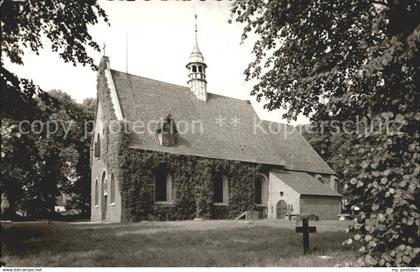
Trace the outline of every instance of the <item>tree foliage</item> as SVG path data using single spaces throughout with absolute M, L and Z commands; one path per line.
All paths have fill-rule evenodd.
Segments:
M 43 114 L 35 120 L 15 120 L 7 117 L 2 120 L 2 127 L 3 145 L 8 148 L 2 149 L 1 172 L 1 192 L 6 194 L 14 212 L 18 210 L 31 217 L 40 218 L 51 217 L 54 213 L 54 207 L 58 196 L 62 194 L 70 196 L 70 207 L 79 210 L 86 215 L 90 210 L 90 167 L 89 163 L 91 134 L 93 123 L 94 113 L 91 101 L 87 101 L 83 104 L 78 104 L 68 95 L 62 91 L 52 90 L 48 94 L 54 105 L 49 112 Z M 40 99 L 36 99 L 38 111 L 46 107 L 45 103 Z
M 255 58 L 245 71 L 246 78 L 258 80 L 251 93 L 260 101 L 264 96 L 269 102 L 264 106 L 270 110 L 287 108 L 286 119 L 296 118 L 299 113 L 311 117 L 323 129 L 330 133 L 335 124 L 342 133 L 345 126 L 352 160 L 347 160 L 344 172 L 349 173 L 344 180 L 346 193 L 353 196 L 351 204 L 362 208 L 354 228 L 355 234 L 354 239 L 361 242 L 359 265 L 392 266 L 418 265 L 420 248 L 419 232 L 420 220 L 419 216 L 420 142 L 418 129 L 420 125 L 419 101 L 420 61 L 420 2 L 416 0 L 394 0 L 366 1 L 360 0 L 338 1 L 305 0 L 301 1 L 284 0 L 268 1 L 248 0 L 236 1 L 232 11 L 237 21 L 244 24 L 244 40 L 251 33 L 258 37 L 253 50 Z
M 354 171 L 350 173 L 346 163 L 352 161 L 355 163 L 360 162 L 358 155 L 353 153 L 352 137 L 341 132 L 321 131 L 316 126 L 306 125 L 301 126 L 302 135 L 322 158 L 328 163 L 336 173 L 338 177 L 338 191 L 347 198 L 352 196 L 347 195 L 342 181 L 349 177 L 353 177 L 356 173 Z
M 99 47 L 88 32 L 88 27 L 97 23 L 102 19 L 107 22 L 107 17 L 104 11 L 95 0 L 80 1 L 54 0 L 41 1 L 33 0 L 23 1 L 1 1 L 1 19 L 2 33 L 1 46 L 2 50 L 1 59 L 2 64 L 0 72 L 1 80 L 1 109 L 2 115 L 23 118 L 30 116 L 36 107 L 33 99 L 36 94 L 48 102 L 48 96 L 31 80 L 20 78 L 11 72 L 3 65 L 7 62 L 23 66 L 23 55 L 29 50 L 37 54 L 47 44 L 66 62 L 75 64 L 89 65 L 92 69 L 96 68 L 93 60 L 87 53 L 88 48 L 99 51 Z
M 23 135 L 19 130 L 18 122 L 26 120 L 30 123 L 37 120 L 44 122 L 53 120 L 62 122 L 71 121 L 80 122 L 82 116 L 73 116 L 70 108 L 79 107 L 67 96 L 62 93 L 52 92 L 60 98 L 53 98 L 39 88 L 32 80 L 19 77 L 7 68 L 8 64 L 24 65 L 24 55 L 30 51 L 36 54 L 46 45 L 63 60 L 74 65 L 81 64 L 96 69 L 93 59 L 87 54 L 88 50 L 99 51 L 99 46 L 88 32 L 88 28 L 101 20 L 108 22 L 107 16 L 96 0 L 79 1 L 53 0 L 40 1 L 32 0 L 24 1 L 1 1 L 1 22 L 2 34 L 1 45 L 2 49 L 0 74 L 1 79 L 2 155 L 2 190 L 6 190 L 14 208 L 23 209 L 33 214 L 51 213 L 58 190 L 68 190 L 68 178 L 74 179 L 75 183 L 84 180 L 79 186 L 74 185 L 72 191 L 81 190 L 78 194 L 80 198 L 77 202 L 82 205 L 87 205 L 86 186 L 88 156 L 86 139 L 79 142 L 75 140 L 80 130 L 72 131 L 71 139 L 63 140 L 63 131 L 59 131 L 50 138 L 44 134 L 36 135 L 31 134 Z M 87 120 L 91 119 L 90 113 L 77 111 Z M 87 207 L 78 207 L 85 211 Z M 40 211 L 33 211 L 35 206 Z

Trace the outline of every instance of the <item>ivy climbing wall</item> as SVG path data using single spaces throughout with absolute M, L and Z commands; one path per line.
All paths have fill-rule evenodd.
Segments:
M 211 219 L 234 218 L 244 211 L 251 210 L 258 210 L 263 213 L 263 207 L 257 207 L 254 202 L 255 194 L 254 181 L 259 173 L 265 172 L 262 165 L 232 161 L 219 160 L 149 151 L 125 148 L 120 153 L 121 169 L 120 190 L 122 202 L 122 221 L 157 220 L 181 220 L 199 218 Z M 173 175 L 173 204 L 155 204 L 154 197 L 154 174 L 156 169 L 162 166 L 166 167 Z M 225 206 L 214 206 L 213 201 L 213 179 L 214 175 L 222 175 L 227 178 L 229 185 L 229 203 Z
M 103 59 L 99 67 L 97 84 L 98 90 L 97 96 L 103 112 L 101 120 L 95 120 L 103 123 L 101 154 L 100 160 L 105 166 L 108 173 L 112 173 L 116 179 L 118 184 L 121 202 L 121 221 L 158 220 L 181 220 L 198 218 L 211 219 L 234 218 L 245 211 L 252 210 L 260 211 L 261 215 L 266 213 L 263 207 L 257 207 L 254 202 L 255 196 L 254 182 L 259 173 L 268 174 L 263 165 L 243 162 L 211 159 L 201 157 L 180 155 L 129 148 L 130 127 L 123 121 L 117 121 L 111 101 L 109 83 L 104 75 L 107 59 Z M 173 179 L 172 204 L 156 204 L 154 200 L 154 171 L 161 166 L 165 167 L 171 172 Z M 222 175 L 228 179 L 229 197 L 228 205 L 220 206 L 215 206 L 213 199 L 213 179 L 217 175 Z M 95 160 L 91 168 L 97 167 Z

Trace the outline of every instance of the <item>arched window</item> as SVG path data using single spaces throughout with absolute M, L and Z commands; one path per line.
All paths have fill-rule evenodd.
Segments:
M 198 66 L 198 70 L 201 74 L 202 72 L 202 67 L 200 66 Z
M 194 73 L 197 72 L 197 68 L 196 65 L 193 65 L 192 68 L 192 70 Z
M 219 175 L 215 175 L 213 183 L 214 203 L 217 204 L 228 204 L 228 198 L 229 194 L 228 189 L 228 183 L 227 179 Z
M 163 202 L 172 203 L 172 176 L 167 169 L 163 167 L 160 167 L 156 170 L 155 175 L 155 202 Z
M 268 192 L 267 187 L 267 182 L 265 177 L 259 174 L 254 182 L 255 190 L 255 203 L 258 205 L 266 205 L 267 203 L 267 196 Z
M 101 147 L 100 136 L 98 132 L 97 139 L 95 145 L 95 157 L 98 158 L 101 156 Z
M 107 186 L 106 173 L 107 172 L 103 171 L 101 182 L 102 191 L 102 195 L 107 195 Z
M 115 203 L 115 193 L 116 187 L 115 189 L 116 184 L 115 181 L 114 176 L 115 175 L 111 174 L 111 178 L 110 191 L 110 199 L 111 203 Z
M 98 197 L 99 193 L 98 184 L 98 179 L 95 180 L 94 196 L 94 201 L 95 205 L 98 205 Z

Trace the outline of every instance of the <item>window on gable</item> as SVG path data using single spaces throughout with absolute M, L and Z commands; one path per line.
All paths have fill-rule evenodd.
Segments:
M 172 176 L 170 172 L 165 168 L 164 167 L 160 167 L 156 170 L 155 175 L 155 201 L 158 202 L 165 202 L 172 203 Z
M 99 193 L 98 184 L 98 179 L 96 179 L 95 182 L 94 195 L 95 193 L 94 198 L 95 200 L 94 201 L 95 205 L 98 205 L 98 197 Z
M 337 177 L 333 175 L 330 176 L 329 184 L 330 188 L 337 192 L 338 192 L 338 184 Z
M 162 119 L 160 119 L 155 130 L 155 134 L 156 133 L 161 146 L 166 146 L 168 147 L 177 145 L 176 144 L 176 134 L 178 133 L 175 121 L 172 117 L 170 113 L 166 118 Z
M 228 204 L 228 183 L 227 179 L 219 175 L 215 175 L 213 183 L 214 203 L 217 204 Z
M 255 203 L 259 205 L 266 205 L 267 203 L 267 197 L 268 193 L 267 186 L 267 182 L 264 176 L 259 175 L 254 182 L 255 190 Z
M 101 154 L 101 143 L 100 136 L 98 133 L 97 138 L 97 139 L 95 143 L 95 148 L 94 153 L 95 151 L 95 156 L 96 158 L 100 158 Z
M 321 183 L 325 184 L 324 183 L 324 181 L 322 175 L 319 174 L 315 174 L 315 179 Z
M 115 193 L 116 187 L 115 189 L 116 184 L 115 181 L 114 176 L 115 175 L 111 174 L 111 178 L 110 191 L 110 199 L 111 203 L 115 203 Z

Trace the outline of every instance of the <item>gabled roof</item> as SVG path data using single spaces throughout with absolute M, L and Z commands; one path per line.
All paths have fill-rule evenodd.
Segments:
M 341 195 L 333 190 L 327 185 L 320 182 L 315 177 L 304 172 L 288 171 L 274 171 L 271 173 L 279 179 L 297 192 L 303 195 L 331 196 L 337 197 L 341 197 Z
M 143 133 L 132 133 L 129 146 L 133 148 L 178 154 L 191 155 L 219 159 L 233 160 L 275 165 L 292 169 L 318 173 L 334 174 L 334 172 L 322 159 L 298 132 L 288 134 L 284 132 L 293 130 L 291 126 L 265 121 L 260 121 L 251 104 L 247 101 L 214 94 L 208 94 L 208 101 L 200 101 L 193 95 L 188 87 L 171 84 L 117 71 L 111 70 L 112 77 L 124 117 L 128 122 L 141 121 L 147 130 L 149 122 L 151 131 Z M 161 146 L 153 131 L 159 118 L 166 115 L 171 114 L 176 123 L 179 132 L 176 146 L 170 147 Z M 273 133 L 264 133 L 271 125 Z M 196 130 L 191 129 L 194 123 Z M 200 130 L 200 124 L 202 124 L 202 134 Z M 187 124 L 190 129 L 185 130 Z

